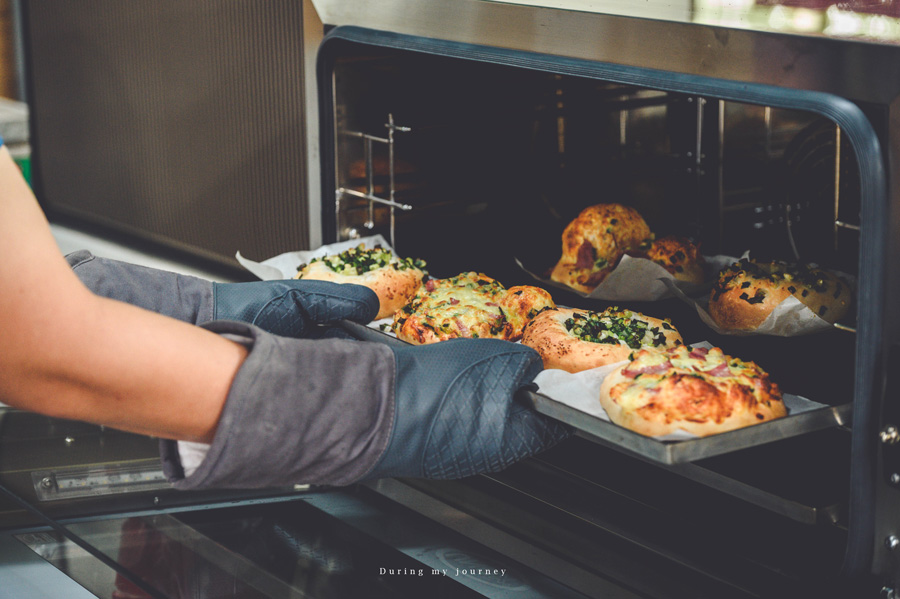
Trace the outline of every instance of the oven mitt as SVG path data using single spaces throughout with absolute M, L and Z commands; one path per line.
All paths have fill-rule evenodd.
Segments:
M 161 441 L 164 470 L 178 489 L 287 487 L 294 484 L 341 485 L 382 477 L 459 478 L 501 469 L 549 447 L 570 434 L 566 426 L 538 414 L 514 399 L 516 390 L 529 386 L 542 365 L 538 354 L 529 348 L 498 340 L 453 340 L 425 346 L 395 347 L 379 343 L 334 339 L 316 340 L 279 337 L 243 323 L 218 321 L 203 326 L 246 346 L 250 353 L 234 378 L 214 439 L 198 467 L 185 478 L 175 441 Z
M 374 292 L 363 286 L 319 281 L 286 280 L 239 283 L 215 283 L 199 278 L 98 257 L 82 250 L 65 256 L 75 273 L 88 288 L 96 294 L 128 303 L 193 324 L 200 324 L 214 320 L 237 320 L 254 324 L 269 332 L 283 336 L 300 337 L 309 335 L 315 325 L 349 319 L 364 323 L 370 322 L 378 312 L 379 302 Z

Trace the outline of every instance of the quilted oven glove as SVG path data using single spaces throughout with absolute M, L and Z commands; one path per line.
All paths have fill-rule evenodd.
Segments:
M 291 280 L 238 283 L 214 283 L 200 278 L 94 256 L 89 251 L 79 251 L 65 256 L 75 273 L 88 288 L 96 294 L 128 303 L 193 324 L 201 324 L 215 320 L 237 320 L 250 323 L 277 335 L 300 337 L 310 335 L 316 325 L 346 319 L 368 324 L 377 314 L 379 302 L 374 292 L 362 286 L 337 284 L 328 282 Z
M 177 488 L 260 488 L 295 484 L 346 485 L 358 481 L 393 476 L 450 479 L 499 470 L 551 446 L 570 434 L 566 426 L 541 415 L 514 399 L 517 390 L 531 385 L 542 364 L 538 354 L 529 348 L 504 341 L 459 339 L 426 346 L 395 347 L 379 343 L 336 339 L 311 340 L 279 337 L 240 322 L 213 322 L 204 327 L 247 346 L 250 353 L 233 381 L 213 442 L 196 468 L 184 473 L 175 441 L 162 441 L 163 468 Z

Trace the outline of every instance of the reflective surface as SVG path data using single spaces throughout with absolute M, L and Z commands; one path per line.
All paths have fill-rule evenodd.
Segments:
M 847 2 L 828 0 L 697 0 L 693 2 L 689 0 L 634 2 L 623 0 L 610 0 L 603 2 L 584 0 L 506 0 L 502 3 L 534 6 L 691 23 L 698 23 L 764 31 L 822 35 L 837 38 L 853 38 L 894 43 L 900 41 L 900 4 L 892 0 L 854 0 Z
M 511 560 L 474 545 L 396 505 L 359 499 L 352 492 L 316 493 L 303 499 L 178 513 L 161 513 L 70 523 L 65 527 L 74 537 L 112 561 L 109 566 L 71 540 L 51 531 L 25 532 L 15 538 L 100 599 L 190 598 L 203 599 L 246 598 L 403 598 L 464 599 L 469 597 L 577 599 L 578 595 L 531 572 Z

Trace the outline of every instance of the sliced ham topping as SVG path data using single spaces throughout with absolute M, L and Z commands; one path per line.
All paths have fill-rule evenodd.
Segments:
M 667 360 L 667 361 L 663 363 L 635 368 L 627 368 L 622 371 L 623 376 L 630 378 L 633 378 L 639 375 L 646 374 L 661 374 L 667 372 L 672 366 L 671 362 Z
M 450 299 L 450 304 L 453 305 L 457 305 L 459 302 L 460 301 L 456 298 L 452 297 Z
M 577 251 L 576 257 L 575 268 L 582 269 L 588 269 L 593 267 L 595 256 L 595 252 L 593 247 L 589 242 L 584 241 Z
M 499 306 L 499 304 L 494 302 L 485 302 L 485 305 L 488 306 L 495 306 L 493 307 Z
M 710 349 L 703 347 L 693 348 L 689 355 L 691 358 L 700 359 L 704 359 L 708 353 Z
M 714 368 L 706 372 L 713 376 L 721 377 L 726 376 L 731 376 L 731 371 L 729 367 L 726 363 L 721 363 Z
M 707 370 L 701 369 L 695 366 L 692 368 L 697 372 L 698 372 L 718 377 L 731 376 L 731 371 L 726 363 L 721 363 L 711 369 Z
M 431 279 L 425 283 L 425 286 L 426 290 L 430 292 L 435 290 L 436 284 L 435 279 Z
M 459 329 L 459 331 L 462 336 L 466 336 L 467 335 L 469 330 L 468 328 L 461 319 L 457 318 L 455 321 Z

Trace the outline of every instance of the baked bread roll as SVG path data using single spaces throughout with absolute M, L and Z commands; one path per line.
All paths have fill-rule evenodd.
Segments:
M 742 259 L 721 271 L 711 292 L 708 312 L 721 329 L 746 331 L 757 329 L 783 300 L 793 295 L 821 318 L 832 324 L 845 315 L 851 302 L 851 291 L 848 285 L 829 272 L 807 265 L 792 265 L 782 262 L 759 262 L 749 259 Z
M 646 347 L 664 348 L 684 343 L 681 336 L 669 322 L 627 310 L 609 308 L 602 312 L 596 312 L 566 308 L 547 309 L 538 315 L 526 326 L 522 339 L 522 343 L 536 350 L 541 356 L 545 368 L 561 369 L 573 373 L 626 360 L 633 351 Z
M 482 273 L 466 272 L 446 279 L 431 279 L 421 286 L 411 300 L 394 314 L 392 330 L 398 338 L 416 345 L 432 343 L 460 337 L 465 338 L 490 338 L 518 341 L 527 322 L 544 309 L 555 305 L 550 294 L 541 288 L 530 286 L 520 286 L 507 289 L 496 280 Z
M 383 248 L 367 248 L 360 245 L 337 254 L 313 259 L 308 263 L 300 264 L 295 279 L 320 280 L 363 285 L 375 292 L 379 300 L 379 309 L 376 319 L 389 317 L 397 310 L 406 304 L 420 286 L 425 275 L 425 261 L 408 258 L 399 258 Z
M 589 293 L 599 285 L 613 269 L 626 252 L 637 249 L 651 238 L 650 229 L 639 213 L 632 208 L 617 204 L 601 204 L 587 207 L 565 228 L 562 238 L 562 255 L 550 275 L 551 280 L 564 284 L 583 293 Z
M 695 284 L 701 284 L 704 280 L 704 259 L 700 252 L 699 246 L 686 238 L 675 236 L 667 236 L 659 239 L 655 239 L 644 253 L 638 255 L 646 258 L 662 266 L 678 280 Z
M 601 385 L 599 400 L 612 422 L 643 435 L 658 436 L 670 434 L 680 430 L 702 437 L 737 429 L 783 417 L 787 414 L 780 389 L 758 365 L 725 355 L 720 348 L 693 348 L 681 345 L 662 351 L 645 349 L 637 352 L 629 363 L 615 370 L 606 377 Z

